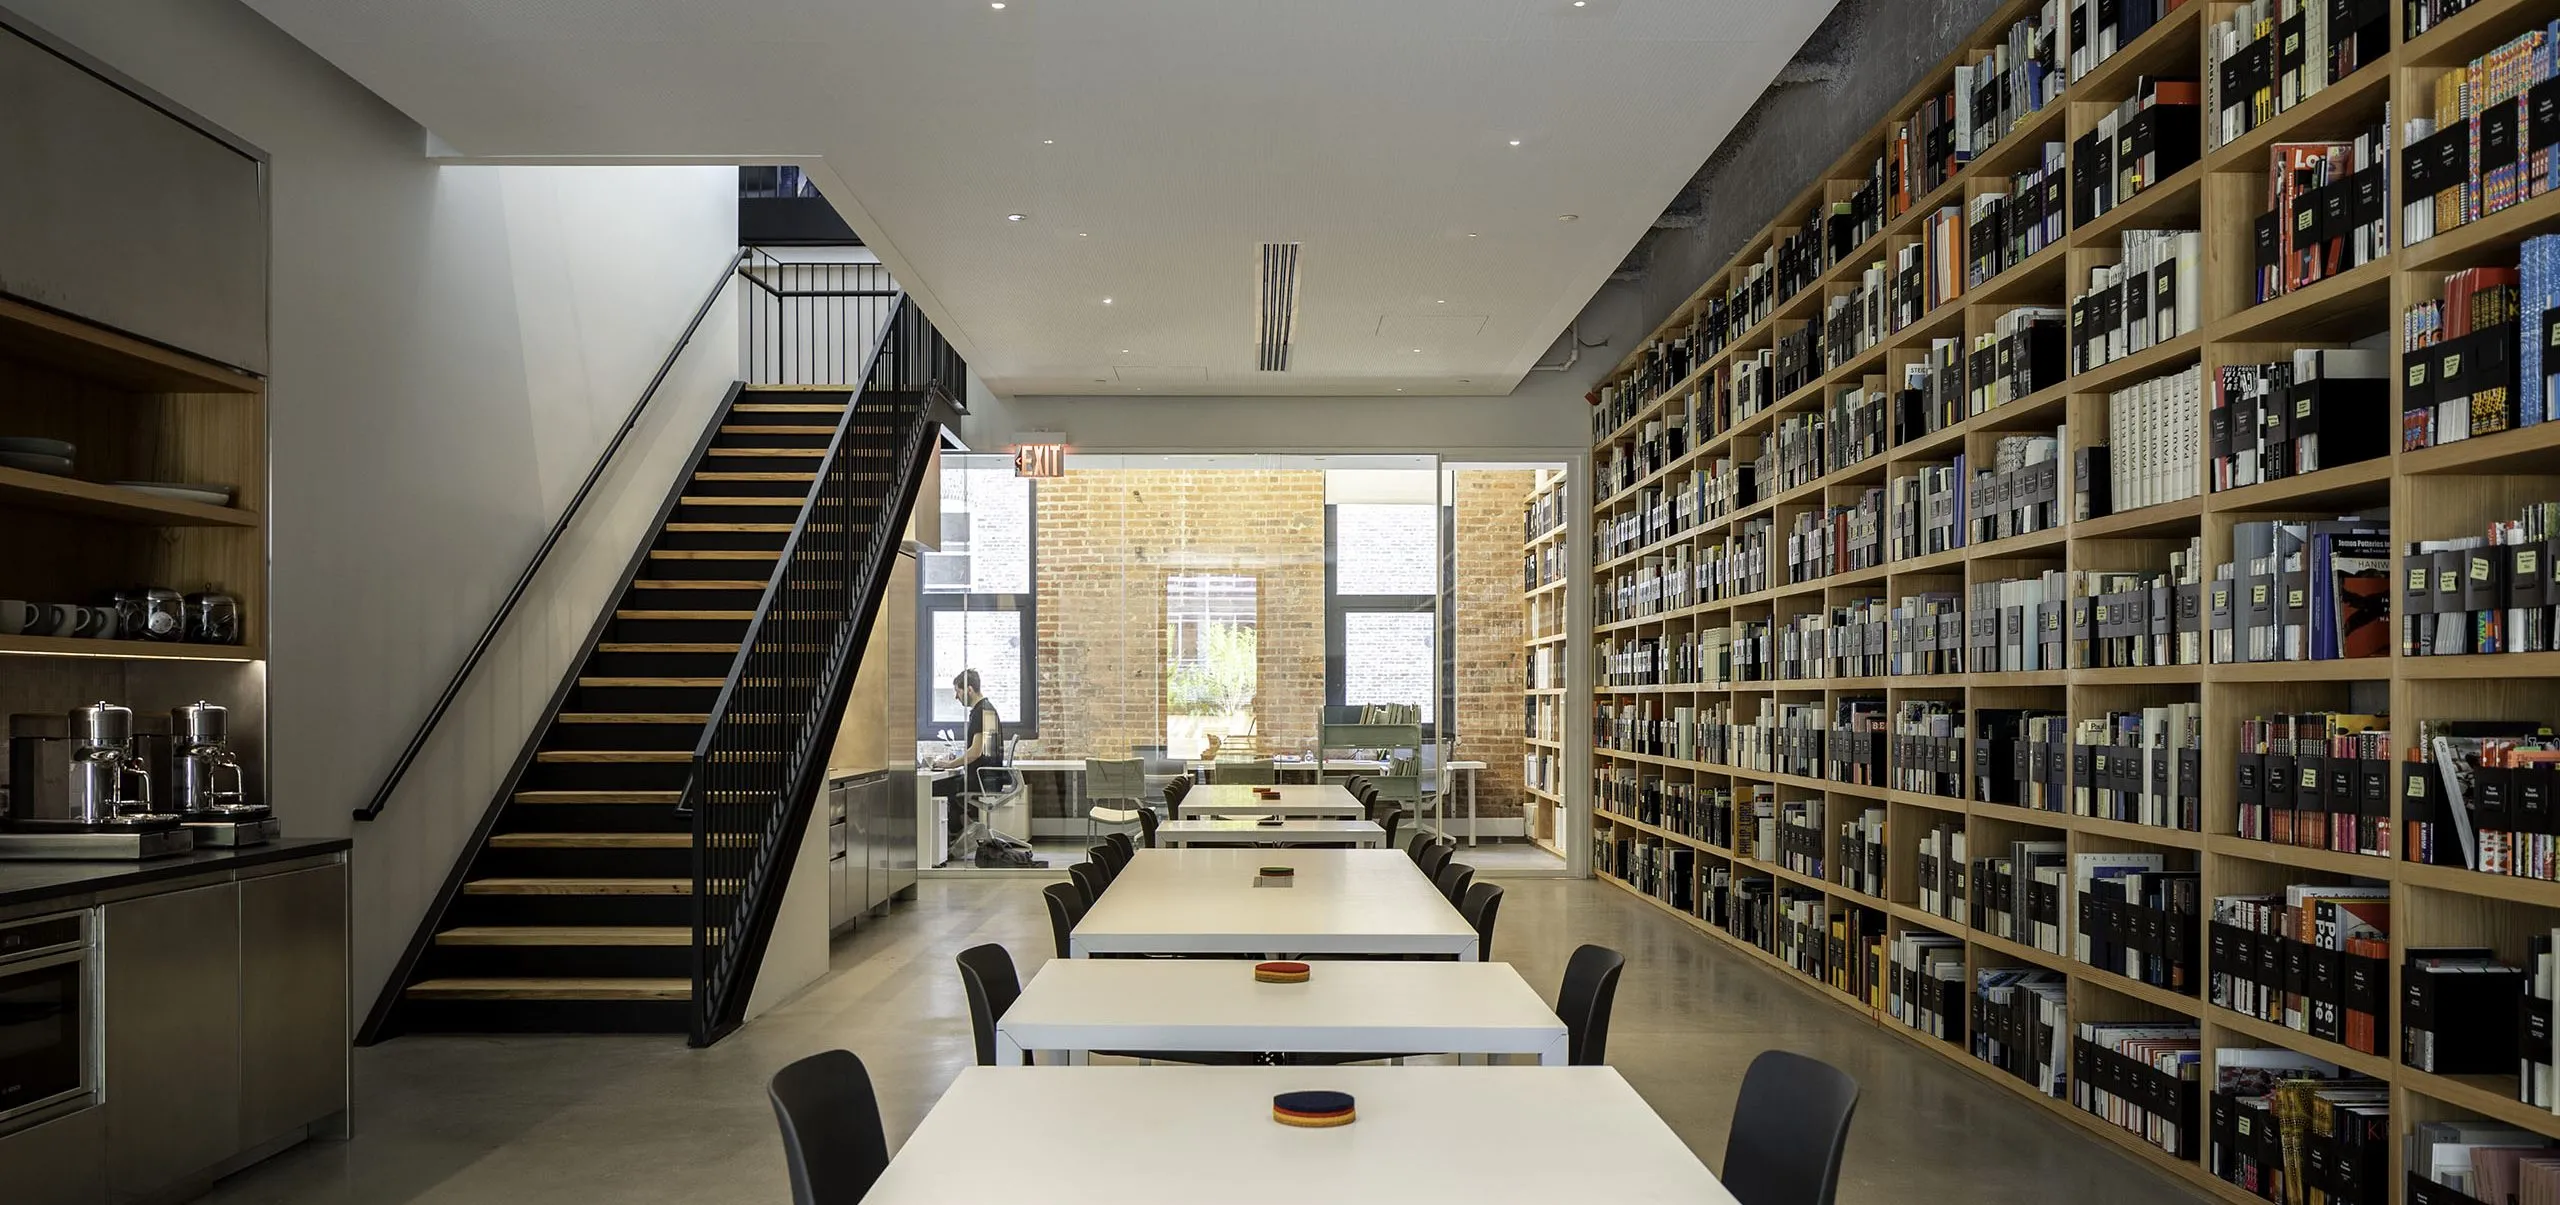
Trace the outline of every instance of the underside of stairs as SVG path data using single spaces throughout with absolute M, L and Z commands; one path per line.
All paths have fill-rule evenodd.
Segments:
M 749 388 L 733 395 L 583 660 L 506 791 L 420 942 L 397 999 L 386 996 L 369 1041 L 401 1032 L 687 1032 L 693 1023 L 693 829 L 679 807 L 704 731 L 854 393 Z M 870 414 L 868 399 L 843 444 L 852 470 L 878 483 L 861 487 L 851 519 L 858 536 L 896 507 L 906 483 L 891 481 L 902 425 Z M 774 723 L 773 717 L 732 713 L 728 725 Z

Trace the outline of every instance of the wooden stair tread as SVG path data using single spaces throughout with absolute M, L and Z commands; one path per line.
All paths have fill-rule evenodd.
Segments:
M 699 481 L 756 482 L 814 482 L 818 475 L 814 472 L 706 471 L 696 473 L 692 480 Z M 794 500 L 783 499 L 784 504 Z
M 579 686 L 592 687 L 696 688 L 707 687 L 715 688 L 725 685 L 726 678 L 620 677 L 582 677 L 577 680 Z
M 615 617 L 619 619 L 650 620 L 749 620 L 755 618 L 756 612 L 749 610 L 616 610 Z
M 567 878 L 496 877 L 466 880 L 464 893 L 478 895 L 689 895 L 693 889 L 691 878 L 645 878 L 623 877 Z
M 599 725 L 706 725 L 710 717 L 707 713 L 634 713 L 620 712 L 574 713 L 564 712 L 555 717 L 555 722 L 565 724 Z
M 689 849 L 692 845 L 691 833 L 513 832 L 492 835 L 488 844 L 493 848 L 524 849 Z
M 773 507 L 798 509 L 805 503 L 804 499 L 724 495 L 684 495 L 679 498 L 679 505 L 711 507 Z
M 738 404 L 732 408 L 732 413 L 769 413 L 802 414 L 827 413 L 841 414 L 846 406 L 824 403 L 789 403 L 757 402 Z
M 663 530 L 670 532 L 703 533 L 729 533 L 784 534 L 792 530 L 793 525 L 789 523 L 708 523 L 676 522 L 667 524 Z
M 533 804 L 664 805 L 672 807 L 680 802 L 682 792 L 678 790 L 529 790 L 516 792 L 511 798 L 511 802 Z
M 537 753 L 537 760 L 546 763 L 641 764 L 672 764 L 690 762 L 694 756 L 690 750 L 545 750 Z
M 451 978 L 427 980 L 411 985 L 406 994 L 413 998 L 431 1000 L 559 1000 L 690 1001 L 693 987 L 689 978 L 526 978 Z
M 777 436 L 831 436 L 837 429 L 832 425 L 744 424 L 724 424 L 718 429 L 721 434 Z M 841 413 L 840 408 L 829 408 L 831 412 Z
M 732 448 L 715 446 L 704 453 L 707 458 L 759 459 L 810 459 L 823 458 L 828 450 L 823 448 Z
M 647 579 L 634 579 L 632 589 L 669 590 L 745 590 L 762 591 L 769 585 L 769 581 L 734 580 Z
M 438 932 L 434 940 L 441 945 L 502 946 L 640 946 L 649 947 L 688 946 L 693 938 L 689 926 L 498 926 L 464 926 Z
M 774 561 L 779 559 L 780 550 L 653 550 L 649 554 L 650 559 L 661 560 L 740 561 L 753 560 Z
M 595 651 L 603 653 L 733 653 L 742 647 L 742 642 L 599 642 Z

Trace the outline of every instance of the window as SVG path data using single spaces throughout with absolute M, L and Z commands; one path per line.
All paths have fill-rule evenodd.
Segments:
M 1443 690 L 1435 689 L 1435 666 L 1440 663 L 1435 617 L 1441 574 L 1441 507 L 1426 503 L 1339 503 L 1327 507 L 1327 701 L 1333 704 L 1400 703 L 1417 705 L 1425 725 L 1432 724 Z
M 966 711 L 951 699 L 950 682 L 962 669 L 977 669 L 985 693 L 1000 714 L 1006 735 L 1037 737 L 1037 667 L 1032 656 L 1037 615 L 1032 585 L 1036 551 L 1032 480 L 1015 477 L 1010 456 L 945 453 L 941 459 L 941 548 L 919 557 L 918 738 L 933 739 L 966 723 Z
M 1434 506 L 1409 504 L 1344 504 L 1334 505 L 1336 594 L 1356 596 L 1407 596 L 1436 594 L 1435 569 L 1439 561 Z
M 1199 754 L 1209 733 L 1228 734 L 1243 730 L 1252 721 L 1258 690 L 1258 581 L 1249 575 L 1177 574 L 1166 577 L 1165 737 L 1169 755 L 1187 757 Z
M 1432 719 L 1432 645 L 1434 618 L 1429 611 L 1384 612 L 1355 610 L 1344 615 L 1343 666 L 1343 704 L 1422 703 L 1424 721 Z

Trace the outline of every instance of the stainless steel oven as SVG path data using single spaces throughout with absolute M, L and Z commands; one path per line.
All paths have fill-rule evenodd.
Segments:
M 84 911 L 0 923 L 0 1130 L 66 1103 L 95 1101 L 98 1087 L 96 947 L 92 913 Z

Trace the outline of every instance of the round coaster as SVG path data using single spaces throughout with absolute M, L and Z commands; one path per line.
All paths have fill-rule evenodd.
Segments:
M 1349 1124 L 1356 1119 L 1355 1102 L 1351 1094 L 1329 1091 L 1297 1091 L 1277 1094 L 1273 1099 L 1273 1119 L 1281 1124 L 1307 1128 L 1325 1128 Z
M 1260 963 L 1254 967 L 1255 981 L 1267 983 L 1304 983 L 1311 977 L 1311 967 L 1304 962 L 1281 961 Z

